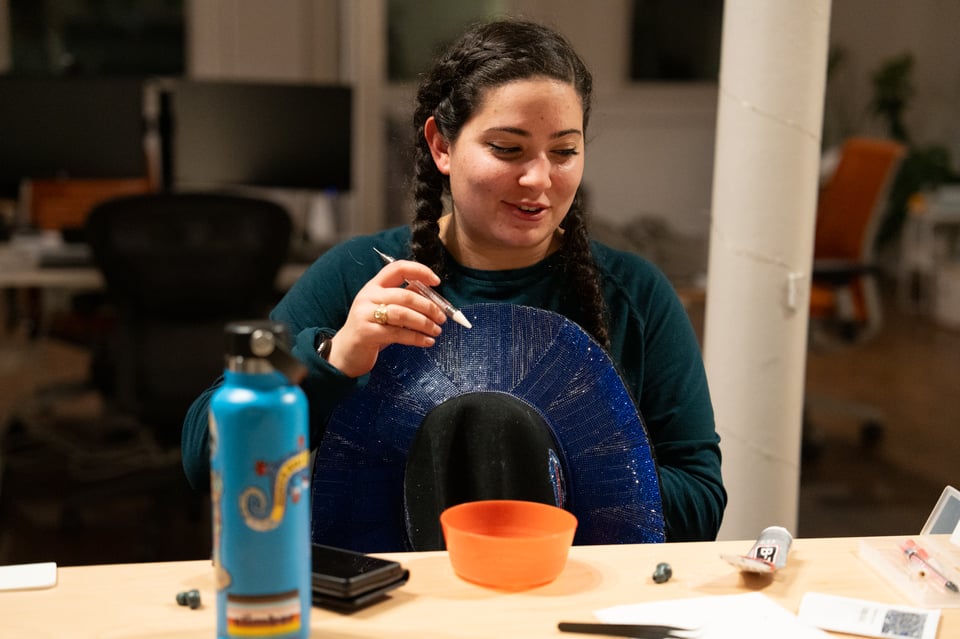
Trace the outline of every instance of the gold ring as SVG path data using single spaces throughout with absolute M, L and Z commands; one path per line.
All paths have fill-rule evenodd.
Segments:
M 376 323 L 383 325 L 387 325 L 388 323 L 387 305 L 383 304 L 379 304 L 374 310 L 373 314 L 373 318 Z

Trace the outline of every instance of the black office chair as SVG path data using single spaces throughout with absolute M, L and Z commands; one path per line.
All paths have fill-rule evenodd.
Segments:
M 235 195 L 207 193 L 156 193 L 117 198 L 101 203 L 91 211 L 85 227 L 92 254 L 105 279 L 107 299 L 114 309 L 116 325 L 92 353 L 94 380 L 104 407 L 91 424 L 33 423 L 23 430 L 34 443 L 20 441 L 20 448 L 51 459 L 47 473 L 54 473 L 61 506 L 60 524 L 66 535 L 89 531 L 93 520 L 109 527 L 118 507 L 134 498 L 147 514 L 139 525 L 145 532 L 128 541 L 144 547 L 136 559 L 181 558 L 170 554 L 170 542 L 184 530 L 173 527 L 188 520 L 200 543 L 205 543 L 200 530 L 208 523 L 205 496 L 192 493 L 182 472 L 179 442 L 183 419 L 192 400 L 214 381 L 223 369 L 223 326 L 231 320 L 263 317 L 276 299 L 275 280 L 291 245 L 291 220 L 285 208 L 273 202 Z M 183 540 L 183 556 L 204 552 Z
M 178 445 L 183 416 L 192 401 L 222 370 L 222 329 L 227 321 L 263 316 L 275 300 L 275 279 L 291 245 L 291 220 L 285 209 L 274 202 L 237 195 L 206 193 L 160 193 L 113 199 L 94 208 L 85 227 L 94 259 L 104 275 L 108 297 L 116 307 L 118 328 L 100 357 L 102 386 L 117 410 L 133 415 L 151 430 L 160 445 Z

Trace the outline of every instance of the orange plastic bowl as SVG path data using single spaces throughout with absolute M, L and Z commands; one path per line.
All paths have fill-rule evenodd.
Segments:
M 482 500 L 453 506 L 441 512 L 440 521 L 451 563 L 456 574 L 468 581 L 500 589 L 519 590 L 545 584 L 554 580 L 564 568 L 577 525 L 576 517 L 563 509 L 550 505 L 534 502 L 510 500 Z

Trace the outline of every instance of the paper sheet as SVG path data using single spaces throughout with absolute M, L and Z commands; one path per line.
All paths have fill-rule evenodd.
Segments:
M 0 566 L 0 591 L 12 590 L 46 588 L 55 586 L 57 579 L 57 569 L 55 561 L 40 563 L 24 564 Z
M 681 599 L 617 606 L 596 611 L 595 615 L 602 621 L 609 623 L 650 623 L 702 628 L 697 639 L 728 639 L 732 637 L 743 639 L 830 639 L 828 634 L 802 621 L 792 613 L 761 593 L 713 596 Z
M 935 639 L 940 617 L 940 611 L 884 603 L 812 592 L 808 592 L 804 596 L 798 613 L 799 617 L 821 628 L 834 631 L 871 637 L 903 639 Z

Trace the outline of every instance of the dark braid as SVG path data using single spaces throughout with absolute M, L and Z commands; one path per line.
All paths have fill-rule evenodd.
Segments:
M 449 179 L 437 170 L 423 132 L 427 119 L 433 115 L 440 133 L 451 145 L 456 141 L 463 127 L 480 107 L 487 90 L 512 81 L 537 77 L 546 77 L 570 84 L 577 92 L 583 108 L 583 128 L 586 133 L 591 107 L 592 75 L 567 40 L 557 32 L 535 23 L 519 20 L 502 20 L 473 26 L 439 58 L 420 83 L 413 120 L 415 143 L 415 169 L 413 189 L 415 213 L 412 225 L 411 254 L 414 259 L 429 266 L 444 278 L 443 249 L 439 235 L 438 221 L 444 210 L 443 196 L 449 193 Z M 581 197 L 579 190 L 563 224 L 564 232 L 561 252 L 565 271 L 584 310 L 579 322 L 606 348 L 609 342 L 598 270 L 591 254 Z
M 414 195 L 415 216 L 411 225 L 412 231 L 410 246 L 413 259 L 429 266 L 443 278 L 444 268 L 443 260 L 444 252 L 440 239 L 438 221 L 443 212 L 443 194 L 446 187 L 446 177 L 437 170 L 429 150 L 425 148 L 425 143 L 417 143 L 415 156 Z
M 600 281 L 600 274 L 591 252 L 585 212 L 583 206 L 581 192 L 579 188 L 570 209 L 561 226 L 564 230 L 563 242 L 561 249 L 565 271 L 572 285 L 572 289 L 582 305 L 582 316 L 578 320 L 582 327 L 596 339 L 605 349 L 609 349 L 610 342 L 606 319 L 604 313 L 605 306 Z

